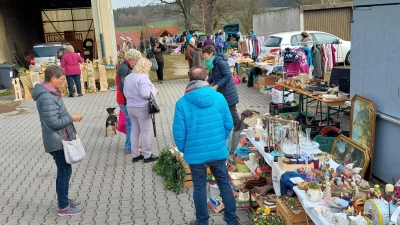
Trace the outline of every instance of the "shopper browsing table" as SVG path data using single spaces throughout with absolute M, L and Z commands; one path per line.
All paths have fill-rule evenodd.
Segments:
M 198 67 L 193 67 L 189 73 L 189 77 L 190 83 L 187 85 L 184 96 L 179 99 L 176 104 L 173 126 L 173 134 L 176 145 L 179 150 L 184 153 L 184 159 L 189 165 L 194 186 L 193 195 L 196 213 L 196 220 L 191 220 L 190 225 L 208 225 L 209 216 L 208 211 L 206 184 L 207 178 L 206 168 L 209 167 L 217 182 L 225 208 L 224 215 L 224 219 L 228 225 L 237 225 L 236 204 L 230 184 L 229 175 L 225 163 L 229 153 L 225 141 L 229 135 L 233 125 L 232 117 L 230 113 L 228 105 L 223 95 L 212 89 L 206 81 L 207 77 L 205 69 Z

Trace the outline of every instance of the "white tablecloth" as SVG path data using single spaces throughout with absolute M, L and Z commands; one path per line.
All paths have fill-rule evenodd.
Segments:
M 294 187 L 293 189 L 295 192 L 298 198 L 304 209 L 307 214 L 315 224 L 316 225 L 335 225 L 332 223 L 328 222 L 325 218 L 321 217 L 319 217 L 315 211 L 312 208 L 308 208 L 305 203 L 305 201 L 308 201 L 304 190 L 300 190 L 298 187 Z M 324 200 L 320 200 L 319 202 L 313 202 L 319 205 L 323 205 L 328 207 L 328 203 Z

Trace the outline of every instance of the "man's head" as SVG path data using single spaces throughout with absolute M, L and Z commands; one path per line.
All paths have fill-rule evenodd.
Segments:
M 135 49 L 129 49 L 125 54 L 125 60 L 127 61 L 131 68 L 133 68 L 136 64 L 138 60 L 142 57 L 141 53 Z
M 211 39 L 211 35 L 209 33 L 207 36 L 207 39 Z
M 61 42 L 61 47 L 64 49 L 66 49 L 68 42 L 64 40 L 62 41 Z
M 219 31 L 218 35 L 219 33 L 219 35 L 223 35 L 223 31 Z
M 199 66 L 195 66 L 190 69 L 189 76 L 189 80 L 192 81 L 198 80 L 203 81 L 205 81 L 207 77 L 206 70 L 203 68 Z

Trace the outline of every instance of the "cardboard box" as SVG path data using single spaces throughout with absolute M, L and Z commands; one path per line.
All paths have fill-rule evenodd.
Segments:
M 272 89 L 272 94 L 271 92 L 272 98 L 272 102 L 276 104 L 282 103 L 285 103 L 289 101 L 293 101 L 294 99 L 294 95 L 292 90 L 286 91 L 285 92 L 285 96 L 283 96 L 283 91 L 275 90 L 277 89 Z M 291 91 L 292 93 L 288 92 Z M 283 99 L 283 102 L 282 101 Z
M 270 86 L 275 85 L 276 81 L 276 77 L 272 76 L 258 76 L 258 84 L 261 85 L 266 86 Z
M 276 201 L 276 214 L 283 220 L 286 225 L 307 225 L 307 224 L 311 225 L 315 225 L 312 221 L 310 217 L 306 216 L 304 209 L 299 201 L 297 197 L 295 197 L 295 206 L 296 206 L 301 210 L 301 214 L 294 214 L 290 209 L 283 201 L 282 199 L 278 198 Z
M 258 90 L 260 89 L 260 87 L 258 83 L 259 82 L 253 82 L 253 87 Z

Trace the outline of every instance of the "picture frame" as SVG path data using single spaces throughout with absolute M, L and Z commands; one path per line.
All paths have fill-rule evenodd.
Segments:
M 376 109 L 374 103 L 370 100 L 362 96 L 358 95 L 354 95 L 351 101 L 350 121 L 349 138 L 360 145 L 366 148 L 369 154 L 370 158 L 370 167 L 368 173 L 367 178 L 372 178 L 372 167 L 374 148 L 375 125 L 376 121 Z
M 332 149 L 331 156 L 334 161 L 339 164 L 346 165 L 354 162 L 353 168 L 358 167 L 362 168 L 360 173 L 361 177 L 364 177 L 367 171 L 367 169 L 370 163 L 371 159 L 367 150 L 367 149 L 351 139 L 341 134 L 335 140 L 333 144 Z

